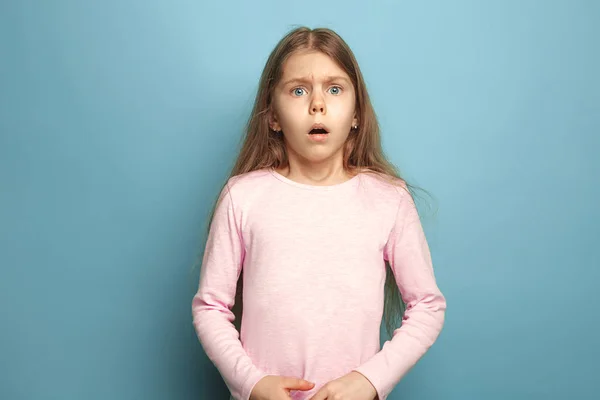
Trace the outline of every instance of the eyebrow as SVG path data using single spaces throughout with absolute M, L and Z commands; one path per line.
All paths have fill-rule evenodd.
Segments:
M 288 80 L 283 83 L 283 86 L 287 86 L 293 83 L 310 83 L 311 81 L 312 80 L 307 77 L 295 77 L 297 78 L 292 78 Z M 349 79 L 345 77 L 341 76 L 327 76 L 325 77 L 324 78 L 324 82 L 328 83 L 334 81 L 344 81 L 349 84 L 351 83 Z

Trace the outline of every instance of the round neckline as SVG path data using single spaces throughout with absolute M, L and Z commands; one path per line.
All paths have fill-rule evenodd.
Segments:
M 359 173 L 343 182 L 335 184 L 329 185 L 316 185 L 298 182 L 290 179 L 281 174 L 272 167 L 268 169 L 272 176 L 284 183 L 300 188 L 305 189 L 311 190 L 328 191 L 338 189 L 347 186 L 351 185 L 359 179 L 360 173 Z

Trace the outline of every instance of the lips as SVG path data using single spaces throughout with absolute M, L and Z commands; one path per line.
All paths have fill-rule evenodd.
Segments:
M 312 126 L 310 131 L 308 133 L 309 135 L 318 134 L 328 134 L 329 132 L 328 128 L 324 125 L 320 123 L 317 123 Z

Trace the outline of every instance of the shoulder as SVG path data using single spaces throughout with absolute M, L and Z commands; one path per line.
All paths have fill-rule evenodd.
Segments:
M 412 198 L 407 182 L 402 178 L 387 174 L 377 172 L 370 170 L 365 170 L 360 173 L 363 185 L 367 187 L 372 195 L 380 198 L 389 200 L 393 203 L 397 204 L 401 201 Z
M 243 190 L 251 188 L 264 183 L 271 179 L 271 172 L 267 169 L 260 169 L 233 176 L 227 180 L 227 187 L 231 190 Z
M 230 200 L 239 205 L 245 203 L 254 197 L 265 191 L 273 182 L 272 175 L 268 169 L 260 169 L 232 176 L 227 180 L 223 190 L 222 195 L 227 194 L 230 198 Z

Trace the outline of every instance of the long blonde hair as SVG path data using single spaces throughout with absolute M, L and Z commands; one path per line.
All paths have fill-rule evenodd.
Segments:
M 273 90 L 282 76 L 284 62 L 297 50 L 312 50 L 321 52 L 332 58 L 350 77 L 356 92 L 356 113 L 359 123 L 359 128 L 350 134 L 345 144 L 344 151 L 343 166 L 349 172 L 364 171 L 377 174 L 394 182 L 400 182 L 412 195 L 414 187 L 401 178 L 395 166 L 386 158 L 381 145 L 379 125 L 366 88 L 360 69 L 353 53 L 344 40 L 332 30 L 325 28 L 310 29 L 304 26 L 292 30 L 281 39 L 269 56 L 261 76 L 253 108 L 246 126 L 241 149 L 228 178 L 263 168 L 284 168 L 288 166 L 288 161 L 285 144 L 282 136 L 269 128 L 269 115 Z M 387 333 L 391 336 L 395 328 L 399 326 L 406 306 L 400 293 L 390 266 L 386 260 L 386 273 L 384 311 L 383 315 Z M 235 303 L 232 310 L 236 316 L 236 327 L 240 329 L 242 310 L 243 275 L 239 275 Z M 213 219 L 216 205 L 216 200 L 207 224 L 209 229 Z

